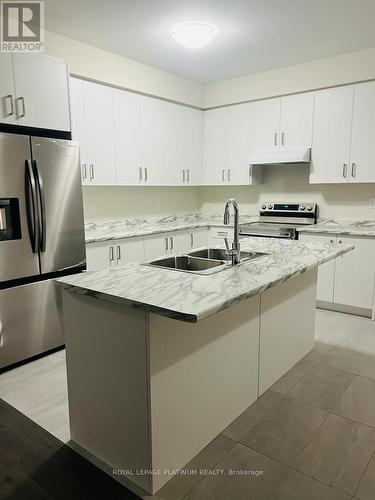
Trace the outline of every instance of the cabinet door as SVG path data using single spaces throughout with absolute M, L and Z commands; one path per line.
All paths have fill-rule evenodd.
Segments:
M 307 148 L 311 147 L 312 141 L 313 111 L 313 93 L 305 93 L 283 97 L 281 99 L 280 139 L 280 145 L 282 149 Z
M 84 81 L 83 86 L 86 137 L 87 149 L 88 176 L 90 184 L 99 185 L 112 185 L 116 184 L 116 177 L 114 157 L 113 110 L 112 95 L 112 89 L 106 86 Z
M 14 103 L 15 95 L 13 73 L 12 57 L 10 54 L 0 53 L 0 101 L 1 99 L 0 108 L 0 123 L 8 123 L 17 124 L 17 119 L 15 109 L 15 101 Z
M 72 128 L 72 139 L 78 142 L 80 147 L 81 178 L 83 184 L 88 184 L 88 172 L 86 148 L 85 123 L 83 96 L 83 84 L 82 80 L 74 78 L 70 78 L 70 108 Z
M 13 54 L 13 61 L 18 121 L 20 125 L 56 130 L 71 131 L 70 122 L 67 67 L 65 62 L 48 56 L 37 54 Z
M 164 132 L 163 142 L 165 149 L 163 159 L 161 175 L 159 181 L 165 185 L 183 185 L 187 180 L 187 174 L 182 170 L 187 169 L 188 164 L 185 158 L 185 131 L 184 111 L 182 106 L 167 102 L 162 103 L 163 112 Z
M 202 111 L 182 106 L 180 106 L 182 119 L 181 137 L 182 143 L 182 168 L 187 170 L 185 177 L 185 184 L 189 185 L 200 185 L 202 181 L 202 136 L 203 132 L 202 125 Z
M 104 269 L 108 267 L 114 263 L 114 253 L 113 245 L 108 244 L 108 242 L 102 242 L 98 243 L 91 243 L 87 244 L 86 248 L 87 266 L 87 271 L 94 271 Z
M 209 231 L 208 228 L 200 228 L 198 229 L 190 230 L 188 233 L 189 238 L 188 239 L 188 251 L 190 251 L 197 248 L 204 247 L 208 245 L 208 235 Z
M 333 302 L 334 292 L 335 263 L 335 259 L 330 261 L 319 266 L 318 271 L 317 294 L 317 300 L 329 302 Z M 329 243 L 333 244 L 336 243 L 336 235 L 325 235 L 300 233 L 300 241 L 309 241 L 316 242 Z
M 353 124 L 352 129 L 351 157 L 350 174 L 350 182 L 375 182 L 375 151 L 374 147 L 375 129 L 375 82 L 368 82 L 355 85 L 354 90 Z
M 167 233 L 159 233 L 161 234 L 150 235 L 144 237 L 144 253 L 146 261 L 152 259 L 158 258 L 168 254 L 170 249 L 169 234 Z
M 140 263 L 144 262 L 144 244 L 143 237 L 136 237 L 132 238 L 128 238 L 120 240 L 114 242 L 115 252 L 115 259 L 116 265 L 124 265 L 132 262 L 136 263 Z
M 310 183 L 348 183 L 350 152 L 351 130 L 352 118 L 353 96 L 353 86 L 345 86 L 316 92 L 314 99 L 314 114 L 313 137 L 312 156 L 310 168 Z
M 203 185 L 216 185 L 226 183 L 227 153 L 227 137 L 226 108 L 220 108 L 203 112 Z
M 250 150 L 250 104 L 241 104 L 226 108 L 227 116 L 227 157 L 228 183 L 235 185 L 245 185 L 250 183 L 250 167 L 246 162 L 246 158 L 249 154 Z
M 141 122 L 141 163 L 144 169 L 143 183 L 150 185 L 164 185 L 167 181 L 167 176 L 165 172 L 166 146 L 165 119 L 163 101 L 158 99 L 140 96 Z
M 114 126 L 115 160 L 118 184 L 123 185 L 136 185 L 140 183 L 140 168 L 142 168 L 140 154 L 140 96 L 134 93 L 121 90 L 113 89 L 113 104 Z
M 338 243 L 354 245 L 354 250 L 336 258 L 335 288 L 334 291 L 334 302 L 340 304 L 365 308 L 372 309 L 373 305 L 374 283 L 375 263 L 374 259 L 375 249 L 375 240 L 370 238 L 354 238 L 337 235 Z
M 276 99 L 271 99 L 256 101 L 250 104 L 251 108 L 251 138 L 250 145 L 252 151 L 270 151 L 274 149 L 278 149 L 280 144 L 280 136 L 279 132 L 280 126 L 280 98 L 274 98 Z

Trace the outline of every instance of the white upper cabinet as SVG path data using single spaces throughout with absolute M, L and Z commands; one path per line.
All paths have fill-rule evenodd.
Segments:
M 256 101 L 251 103 L 251 151 L 269 151 L 279 148 L 280 140 L 280 98 L 275 98 L 266 100 Z
M 180 117 L 181 128 L 179 133 L 181 140 L 181 152 L 180 156 L 181 164 L 182 174 L 179 171 L 179 184 L 182 178 L 182 185 L 200 185 L 202 181 L 202 111 L 184 106 L 178 106 L 178 112 L 181 118 Z M 177 167 L 174 164 L 174 169 Z
M 80 159 L 82 183 L 85 184 L 89 183 L 86 146 L 86 135 L 85 120 L 83 98 L 83 81 L 75 78 L 70 78 L 69 86 L 70 94 L 70 109 L 71 117 L 72 139 L 78 142 L 80 147 Z
M 0 122 L 32 127 L 63 131 L 70 131 L 70 120 L 67 65 L 62 61 L 42 54 L 0 54 L 0 87 L 1 107 Z
M 240 104 L 203 112 L 203 184 L 216 185 L 228 184 L 233 185 L 247 185 L 257 183 L 261 181 L 260 170 L 255 167 L 251 167 L 246 163 L 246 159 L 250 151 L 250 104 Z
M 375 130 L 375 81 L 354 85 L 354 92 L 353 121 L 352 130 L 351 155 L 349 177 L 350 182 L 375 182 L 375 150 L 374 146 Z
M 141 147 L 140 136 L 141 132 L 140 113 L 140 96 L 134 93 L 116 89 L 113 89 L 114 128 L 115 160 L 118 184 L 123 185 L 138 185 L 143 180 L 144 174 L 141 163 Z
M 12 57 L 10 54 L 0 53 L 0 97 L 1 101 L 0 116 L 0 123 L 6 123 L 17 124 L 17 119 L 15 110 L 14 93 L 14 85 L 13 72 Z
M 313 113 L 313 93 L 304 93 L 284 97 L 258 101 L 251 103 L 251 151 L 270 151 L 284 149 L 306 148 L 311 147 L 312 135 Z
M 213 185 L 225 183 L 227 163 L 227 119 L 226 108 L 217 108 L 219 109 L 208 110 L 203 113 L 203 184 L 209 185 Z
M 155 185 L 163 185 L 167 178 L 165 170 L 166 160 L 166 136 L 165 132 L 166 126 L 166 119 L 164 103 L 161 100 L 143 96 L 140 96 L 141 148 L 141 164 L 143 167 L 143 176 L 140 181 L 144 184 Z
M 349 174 L 350 152 L 352 120 L 353 104 L 353 86 L 345 86 L 337 88 L 329 89 L 317 92 L 314 99 L 314 115 L 313 138 L 312 156 L 310 170 L 310 183 L 344 183 L 348 182 Z
M 313 110 L 313 93 L 302 93 L 300 94 L 286 96 L 281 98 L 280 131 L 278 138 L 279 145 L 283 149 L 310 148 L 312 144 Z
M 69 99 L 67 66 L 64 61 L 43 55 L 13 54 L 13 62 L 15 89 L 15 104 L 19 125 L 56 130 L 70 131 Z
M 87 162 L 88 170 L 87 174 L 89 183 L 95 185 L 112 185 L 117 184 L 114 154 L 114 138 L 113 115 L 112 89 L 109 87 L 85 81 L 83 83 L 83 96 L 86 137 Z
M 232 184 L 249 184 L 250 166 L 246 162 L 246 158 L 249 154 L 250 148 L 250 104 L 241 104 L 226 108 L 227 122 L 227 168 L 228 182 Z

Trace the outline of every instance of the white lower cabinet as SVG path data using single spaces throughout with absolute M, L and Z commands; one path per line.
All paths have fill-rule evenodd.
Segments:
M 200 229 L 196 229 L 189 231 L 187 234 L 188 238 L 187 245 L 188 243 L 187 250 L 188 251 L 202 247 L 209 245 L 208 244 L 208 236 L 209 232 L 208 228 L 198 228 Z
M 218 226 L 216 227 L 210 227 L 209 234 L 209 244 L 212 245 L 217 245 L 223 243 L 225 238 L 232 240 L 234 235 L 233 227 Z
M 369 310 L 373 310 L 375 275 L 375 262 L 374 258 L 375 246 L 375 238 L 344 236 L 332 234 L 300 234 L 300 241 L 314 241 L 353 245 L 355 249 L 319 267 L 317 296 L 317 300 L 335 304 Z
M 355 237 L 343 236 L 337 235 L 337 243 L 342 244 L 354 245 L 354 250 L 336 258 L 335 282 L 334 295 L 334 302 L 340 304 L 368 309 L 372 309 L 373 305 L 374 285 L 375 261 L 374 257 L 375 253 L 375 239 L 363 237 Z
M 335 266 L 335 260 L 332 260 L 318 267 L 318 273 L 317 300 L 329 302 L 333 302 L 334 292 Z M 329 243 L 333 244 L 336 243 L 336 235 L 323 234 L 319 235 L 307 234 L 300 234 L 300 240 L 305 241 L 311 241 L 316 242 Z
M 99 270 L 114 266 L 121 265 L 132 262 L 144 262 L 144 244 L 143 237 L 137 237 L 118 240 L 90 243 L 86 246 L 87 264 L 87 270 L 92 271 Z
M 199 231 L 201 230 L 187 231 L 175 231 L 146 236 L 144 240 L 145 260 L 148 260 L 160 257 L 164 255 L 180 254 L 188 251 L 192 248 L 199 246 L 197 245 L 192 246 L 191 242 L 194 241 L 194 237 L 200 238 Z M 206 241 L 204 237 L 202 241 Z M 200 246 L 206 245 L 204 243 Z

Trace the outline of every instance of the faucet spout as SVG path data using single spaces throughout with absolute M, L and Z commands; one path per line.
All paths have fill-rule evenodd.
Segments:
M 223 224 L 228 225 L 230 221 L 230 206 L 233 206 L 234 212 L 234 236 L 231 249 L 229 245 L 227 238 L 225 238 L 225 242 L 228 253 L 231 255 L 232 261 L 232 265 L 240 264 L 240 254 L 239 231 L 239 208 L 238 204 L 235 199 L 232 198 L 227 200 L 224 211 L 224 215 Z

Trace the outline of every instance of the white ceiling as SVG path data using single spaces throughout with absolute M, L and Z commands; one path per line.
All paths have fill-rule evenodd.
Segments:
M 52 31 L 190 79 L 202 83 L 206 83 L 277 68 L 375 46 L 375 0 L 63 0 L 45 0 L 46 28 Z M 217 38 L 209 45 L 201 49 L 191 50 L 178 45 L 169 35 L 169 29 L 175 23 L 189 20 L 203 20 L 216 24 L 221 30 Z

